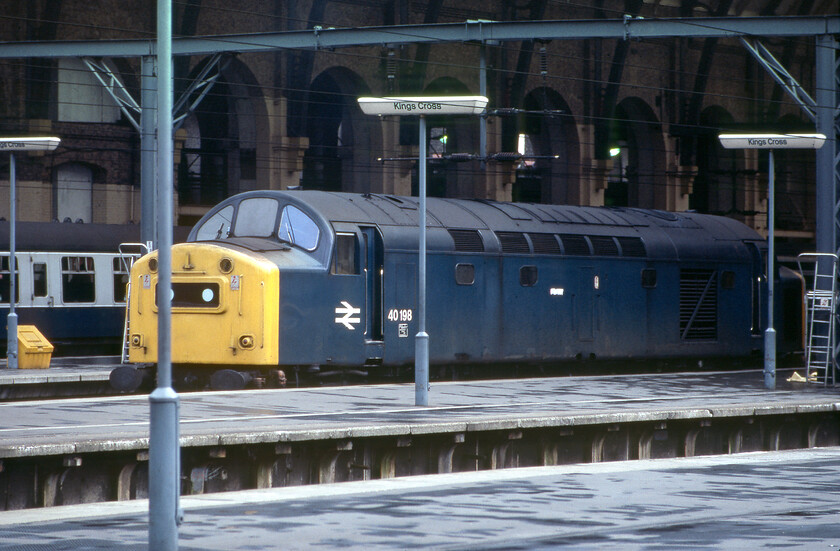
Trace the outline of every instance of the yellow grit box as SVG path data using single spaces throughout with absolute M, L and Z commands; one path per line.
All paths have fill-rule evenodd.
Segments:
M 48 341 L 34 325 L 20 325 L 18 328 L 18 367 L 21 369 L 44 369 L 49 368 L 52 353 L 54 349 L 53 345 Z

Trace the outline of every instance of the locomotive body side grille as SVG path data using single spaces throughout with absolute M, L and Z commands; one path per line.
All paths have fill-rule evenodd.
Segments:
M 455 250 L 463 252 L 482 252 L 485 250 L 482 238 L 478 231 L 474 230 L 461 230 L 449 229 L 449 233 L 453 239 L 455 244 Z
M 529 236 L 533 245 L 535 255 L 536 254 L 549 254 L 558 255 L 563 253 L 554 234 L 540 233 L 528 233 Z
M 589 236 L 590 241 L 594 250 L 594 255 L 599 256 L 618 256 L 619 252 L 618 247 L 612 237 L 606 236 Z
M 560 236 L 564 246 L 565 255 L 582 256 L 591 256 L 589 244 L 584 236 L 580 235 L 573 235 L 565 234 Z
M 621 248 L 622 256 L 627 257 L 636 257 L 643 258 L 647 256 L 646 248 L 641 238 L 635 237 L 616 237 Z
M 501 244 L 503 253 L 530 254 L 530 247 L 524 233 L 514 232 L 495 232 Z
M 682 269 L 680 273 L 680 334 L 682 340 L 717 340 L 718 297 L 717 282 L 717 272 L 713 270 L 693 269 Z

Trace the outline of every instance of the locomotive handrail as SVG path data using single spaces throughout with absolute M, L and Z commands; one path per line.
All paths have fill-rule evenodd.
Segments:
M 120 243 L 118 247 L 118 251 L 123 268 L 129 273 L 135 259 L 149 253 L 150 248 L 147 243 L 127 242 L 125 243 Z M 127 249 L 130 247 L 135 247 L 138 252 L 133 252 Z M 131 263 L 126 262 L 130 257 Z

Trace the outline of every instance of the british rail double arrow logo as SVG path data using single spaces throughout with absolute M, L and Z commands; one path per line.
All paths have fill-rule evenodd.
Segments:
M 360 323 L 360 317 L 353 317 L 361 313 L 361 309 L 353 307 L 351 304 L 345 301 L 341 301 L 342 306 L 334 308 L 336 316 L 343 316 L 341 317 L 335 317 L 335 324 L 343 324 L 347 329 L 353 330 L 356 328 L 351 324 Z

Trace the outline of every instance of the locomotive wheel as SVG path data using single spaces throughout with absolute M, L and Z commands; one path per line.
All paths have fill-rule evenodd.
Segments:
M 113 369 L 109 375 L 109 383 L 113 389 L 126 392 L 134 392 L 143 384 L 146 378 L 145 372 L 138 369 L 133 366 L 125 365 Z
M 211 388 L 214 390 L 240 390 L 245 388 L 252 378 L 248 374 L 230 369 L 215 371 L 211 377 Z

